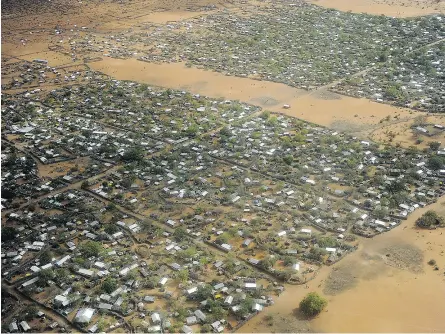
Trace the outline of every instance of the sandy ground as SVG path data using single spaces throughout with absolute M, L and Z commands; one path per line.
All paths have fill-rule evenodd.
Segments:
M 374 102 L 369 100 L 352 98 L 325 91 L 319 91 L 309 92 L 290 87 L 284 84 L 262 81 L 246 78 L 230 77 L 219 73 L 193 68 L 189 68 L 180 63 L 153 64 L 133 59 L 124 60 L 108 58 L 104 58 L 101 62 L 90 63 L 91 68 L 121 80 L 132 80 L 160 86 L 186 90 L 211 97 L 221 97 L 245 102 L 260 106 L 274 112 L 284 113 L 311 122 L 344 131 L 359 132 L 380 125 L 380 120 L 388 116 L 400 115 L 400 119 L 407 119 L 416 117 L 414 112 L 408 110 Z M 290 105 L 290 109 L 283 109 L 284 104 Z
M 415 146 L 420 149 L 427 148 L 431 142 L 438 142 L 445 143 L 445 131 L 437 131 L 437 133 L 431 136 L 425 135 L 413 130 L 412 128 L 415 124 L 415 120 L 413 119 L 408 120 L 410 121 L 392 122 L 368 133 L 368 137 L 375 141 L 382 142 L 386 142 L 390 144 L 397 144 L 403 147 L 407 148 L 411 146 Z M 425 117 L 425 121 L 429 124 L 436 124 L 445 126 L 445 115 L 430 115 Z M 417 142 L 420 138 L 421 143 Z M 390 141 L 392 137 L 392 143 Z
M 441 0 L 310 0 L 311 3 L 330 8 L 337 9 L 343 11 L 349 11 L 357 13 L 365 13 L 379 15 L 383 15 L 395 17 L 410 17 L 426 15 L 437 13 L 445 13 L 445 1 Z
M 326 296 L 329 303 L 325 311 L 315 319 L 308 322 L 311 330 L 317 332 L 444 332 L 445 291 L 445 229 L 430 231 L 419 230 L 414 227 L 415 220 L 430 208 L 441 214 L 445 214 L 445 200 L 443 196 L 438 202 L 426 208 L 417 211 L 406 221 L 394 230 L 371 239 L 360 239 L 361 246 L 358 250 L 331 268 L 324 267 L 314 281 L 310 281 L 308 290 L 303 286 L 287 286 L 285 291 L 266 312 L 274 317 L 284 317 L 283 321 L 294 325 L 296 330 L 307 330 L 307 322 L 298 315 L 298 303 L 309 291 L 316 291 Z M 238 332 L 271 332 L 270 328 L 260 315 L 241 328 Z M 431 259 L 436 260 L 440 270 L 436 271 L 426 263 Z M 336 284 L 331 282 L 334 278 L 341 285 L 335 292 L 328 288 Z

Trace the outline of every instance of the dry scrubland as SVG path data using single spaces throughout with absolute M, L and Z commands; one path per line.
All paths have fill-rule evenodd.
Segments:
M 429 146 L 444 139 L 444 52 L 445 22 L 443 1 L 319 0 L 311 5 L 301 1 L 174 1 L 40 1 L 2 1 L 2 198 L 2 226 L 13 240 L 2 242 L 2 289 L 3 327 L 25 319 L 34 331 L 58 332 L 61 327 L 76 331 L 87 329 L 109 332 L 158 331 L 158 324 L 182 332 L 201 331 L 279 332 L 298 331 L 443 331 L 444 277 L 444 240 L 441 229 L 425 231 L 414 228 L 414 221 L 429 208 L 444 216 L 443 153 Z M 329 299 L 328 309 L 315 320 L 304 319 L 295 307 L 308 291 L 318 291 Z M 81 308 L 98 308 L 87 325 L 80 325 Z M 48 60 L 48 65 L 31 62 L 37 58 Z M 434 258 L 439 271 L 426 263 Z M 37 311 L 45 312 L 46 318 L 39 321 Z

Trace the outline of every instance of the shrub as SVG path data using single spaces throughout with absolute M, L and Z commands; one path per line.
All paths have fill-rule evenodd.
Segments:
M 439 142 L 433 142 L 429 143 L 429 146 L 432 151 L 436 151 L 439 150 L 439 149 L 441 145 L 441 143 Z

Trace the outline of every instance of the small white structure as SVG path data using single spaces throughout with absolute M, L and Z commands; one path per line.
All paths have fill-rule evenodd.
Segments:
M 31 328 L 26 321 L 22 321 L 21 323 L 20 321 L 20 326 L 21 326 L 24 332 L 26 332 L 31 329 Z
M 248 282 L 246 283 L 245 284 L 245 288 L 248 289 L 255 289 L 257 288 L 257 284 L 256 283 Z
M 159 313 L 153 313 L 151 316 L 151 317 L 153 324 L 156 324 L 161 322 L 161 319 Z
M 76 315 L 74 321 L 78 323 L 89 323 L 91 320 L 95 311 L 94 309 L 90 308 L 83 308 L 79 310 Z

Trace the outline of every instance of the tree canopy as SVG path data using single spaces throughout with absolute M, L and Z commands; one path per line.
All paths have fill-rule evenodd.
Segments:
M 417 219 L 416 224 L 418 227 L 423 228 L 431 228 L 435 227 L 444 226 L 445 224 L 444 218 L 438 215 L 435 211 L 429 210 L 419 218 Z
M 86 257 L 97 256 L 99 255 L 102 250 L 102 246 L 101 243 L 93 241 L 87 241 L 80 246 L 80 248 L 82 252 Z
M 17 233 L 17 231 L 15 228 L 11 227 L 3 227 L 1 231 L 1 239 L 3 242 L 8 241 L 14 240 Z
M 443 160 L 441 157 L 437 156 L 434 156 L 429 159 L 428 164 L 429 167 L 434 170 L 438 170 L 442 168 L 443 164 Z
M 102 284 L 101 289 L 107 293 L 111 293 L 117 289 L 117 283 L 116 279 L 109 277 L 107 277 Z
M 317 315 L 325 308 L 327 304 L 327 300 L 325 299 L 315 292 L 310 292 L 300 303 L 300 311 L 307 316 L 308 316 L 312 317 Z

